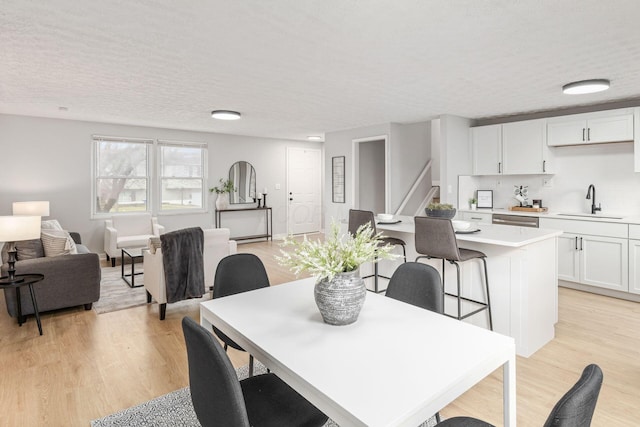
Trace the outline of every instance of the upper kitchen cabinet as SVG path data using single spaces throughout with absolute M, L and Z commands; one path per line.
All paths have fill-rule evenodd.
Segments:
M 532 120 L 509 123 L 502 125 L 503 174 L 539 174 L 552 173 L 552 161 L 546 141 L 546 120 L 542 119 L 538 120 Z
M 471 128 L 471 136 L 473 160 L 473 175 L 497 175 L 538 174 L 552 173 L 552 165 L 549 151 L 546 142 L 546 123 L 544 119 L 475 127 Z
M 633 109 L 620 109 L 597 112 L 564 116 L 547 119 L 547 140 L 549 146 L 556 146 L 613 142 L 634 141 L 634 118 Z
M 473 165 L 472 169 L 474 175 L 497 175 L 502 174 L 502 125 L 492 125 L 475 127 L 471 128 L 472 157 Z

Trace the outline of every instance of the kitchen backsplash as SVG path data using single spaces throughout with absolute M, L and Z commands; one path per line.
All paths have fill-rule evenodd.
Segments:
M 459 176 L 459 209 L 469 209 L 468 199 L 475 196 L 477 190 L 492 190 L 494 208 L 505 208 L 520 205 L 514 197 L 514 186 L 528 186 L 528 196 L 530 204 L 533 199 L 542 199 L 542 205 L 556 212 L 586 213 L 590 212 L 591 200 L 586 199 L 587 189 L 590 183 L 596 187 L 596 204 L 602 204 L 602 214 L 640 215 L 640 173 L 633 172 L 633 145 L 629 142 L 588 146 L 560 147 L 552 147 L 556 173 L 552 175 L 470 176 Z M 549 181 L 545 187 L 545 180 Z

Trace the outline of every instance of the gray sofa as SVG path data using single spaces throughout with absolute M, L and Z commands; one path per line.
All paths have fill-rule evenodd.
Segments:
M 38 307 L 40 312 L 84 305 L 85 310 L 91 310 L 93 302 L 99 300 L 101 274 L 100 263 L 98 254 L 92 253 L 82 244 L 78 233 L 70 233 L 76 244 L 79 254 L 44 257 L 44 251 L 39 252 L 38 244 L 39 239 L 30 242 L 31 247 L 35 247 L 35 258 L 19 260 L 15 263 L 16 274 L 40 273 L 44 275 L 44 280 L 34 284 Z M 14 289 L 5 289 L 5 299 L 8 313 L 12 317 L 17 317 L 17 310 L 15 293 Z M 22 315 L 26 315 L 35 313 L 30 297 L 23 290 L 21 294 Z M 1 252 L 2 260 L 1 272 L 4 277 L 8 274 L 8 245 L 4 244 Z M 37 256 L 40 252 L 43 256 Z

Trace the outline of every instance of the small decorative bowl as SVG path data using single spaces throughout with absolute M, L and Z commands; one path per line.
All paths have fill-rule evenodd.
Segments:
M 452 223 L 453 227 L 455 231 L 466 231 L 470 229 L 471 227 L 471 223 L 467 221 L 453 220 Z
M 392 214 L 380 213 L 377 216 L 378 220 L 385 222 L 391 221 L 393 220 L 393 216 Z

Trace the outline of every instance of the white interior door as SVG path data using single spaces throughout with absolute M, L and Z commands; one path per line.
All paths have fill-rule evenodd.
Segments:
M 288 234 L 294 234 L 310 233 L 320 231 L 321 225 L 321 167 L 322 161 L 321 150 L 292 147 L 287 147 L 287 189 L 288 207 L 287 211 L 288 227 Z

